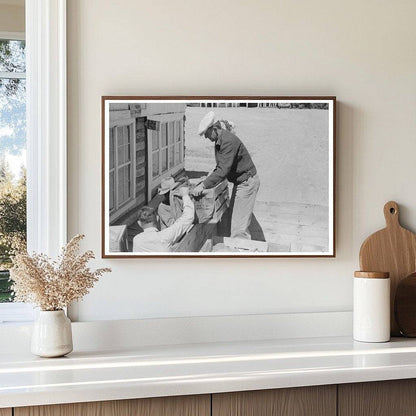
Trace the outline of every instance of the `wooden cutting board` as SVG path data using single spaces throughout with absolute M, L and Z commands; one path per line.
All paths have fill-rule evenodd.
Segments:
M 396 292 L 395 301 L 395 318 L 401 333 L 408 337 L 416 337 L 416 273 L 413 273 L 399 282 Z
M 386 222 L 386 228 L 378 231 L 367 238 L 362 244 L 359 257 L 361 271 L 378 271 L 390 273 L 391 287 L 391 310 L 390 314 L 391 318 L 391 332 L 392 336 L 396 336 L 400 335 L 400 331 L 395 319 L 394 310 L 394 303 L 396 291 L 399 282 L 410 274 L 416 271 L 416 235 L 400 225 L 399 218 L 399 207 L 397 203 L 393 201 L 388 201 L 384 207 L 384 214 Z

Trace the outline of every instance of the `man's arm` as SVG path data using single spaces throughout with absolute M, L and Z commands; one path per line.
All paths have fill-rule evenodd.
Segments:
M 209 189 L 214 187 L 225 179 L 226 179 L 231 169 L 238 149 L 232 141 L 226 141 L 221 143 L 220 149 L 217 156 L 217 165 L 213 172 L 207 177 L 203 183 L 205 189 Z
M 188 191 L 184 191 L 183 198 L 183 202 L 184 206 L 182 216 L 176 220 L 174 224 L 164 230 L 160 231 L 160 236 L 163 242 L 170 246 L 177 242 L 190 228 L 193 223 L 195 213 L 194 208 L 194 204 L 189 196 Z

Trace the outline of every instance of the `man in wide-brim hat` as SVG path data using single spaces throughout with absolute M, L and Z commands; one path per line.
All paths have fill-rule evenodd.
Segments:
M 173 177 L 167 177 L 169 178 L 162 179 L 160 187 L 158 189 L 158 194 L 162 196 L 163 194 L 163 201 L 159 204 L 157 212 L 159 218 L 160 226 L 161 230 L 166 228 L 172 225 L 175 221 L 175 220 L 172 214 L 170 202 L 170 192 L 177 187 L 178 183 L 174 179 Z
M 234 184 L 230 205 L 231 215 L 231 237 L 245 238 L 250 239 L 251 235 L 249 231 L 249 227 L 252 219 L 253 211 L 260 182 L 256 168 L 247 149 L 240 139 L 232 132 L 228 129 L 223 127 L 222 123 L 216 120 L 214 112 L 212 110 L 204 116 L 199 125 L 198 134 L 206 138 L 215 143 L 215 152 L 216 166 L 213 172 L 199 185 L 194 190 L 194 195 L 199 195 L 203 193 L 204 189 L 209 189 L 214 187 L 225 179 Z

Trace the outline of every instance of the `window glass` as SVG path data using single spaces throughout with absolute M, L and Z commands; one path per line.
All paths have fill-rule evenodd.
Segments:
M 180 145 L 181 145 L 179 142 L 177 145 L 176 143 L 175 150 L 175 161 L 176 165 L 180 163 L 181 163 L 180 152 Z
M 178 141 L 184 140 L 183 139 L 183 124 L 182 119 L 180 122 L 179 120 L 178 127 Z
M 0 72 L 17 73 L 25 73 L 26 71 L 25 42 L 26 41 L 20 40 L 0 40 Z
M 124 167 L 124 183 L 125 189 L 124 193 L 127 201 L 131 196 L 131 164 L 130 164 Z
M 121 169 L 118 169 L 118 180 L 117 193 L 117 197 L 120 204 L 124 199 L 124 186 L 123 168 L 119 168 Z
M 179 142 L 181 139 L 180 128 L 181 130 L 181 121 L 177 121 L 175 124 L 175 141 Z
M 114 138 L 114 129 L 111 128 L 110 131 L 110 169 L 114 169 L 115 164 L 114 159 Z
M 167 145 L 167 123 L 161 123 L 161 133 L 162 143 L 162 147 L 166 147 Z
M 169 167 L 172 168 L 175 166 L 175 160 L 174 158 L 175 146 L 173 145 L 169 147 Z
M 167 148 L 161 151 L 162 155 L 162 173 L 166 171 L 167 171 L 168 167 L 168 150 Z
M 152 177 L 154 178 L 158 176 L 159 176 L 159 152 L 154 152 L 152 155 Z
M 118 166 L 127 163 L 131 161 L 131 139 L 130 130 L 129 126 L 124 126 L 120 127 L 117 127 L 117 137 L 118 159 Z
M 115 178 L 114 171 L 113 171 L 111 172 L 110 173 L 109 194 L 110 199 L 109 204 L 109 209 L 112 210 L 114 209 L 115 201 L 115 197 L 114 193 L 115 183 L 114 184 Z
M 26 109 L 25 50 L 25 41 L 0 40 L 0 302 L 8 302 L 12 300 L 8 269 L 12 266 L 10 257 L 16 244 L 25 244 L 26 239 Z
M 123 127 L 117 127 L 117 156 L 118 160 L 117 161 L 117 165 L 119 166 L 125 162 L 124 145 Z
M 156 131 L 151 131 L 152 137 L 152 150 L 155 150 L 159 148 L 159 139 L 158 132 Z
M 174 122 L 169 122 L 168 125 L 168 139 L 169 145 L 173 144 L 174 142 Z
M 123 131 L 125 139 L 125 144 L 124 142 L 125 148 L 125 159 L 126 161 L 130 161 L 131 159 L 131 128 L 128 126 L 124 126 L 124 130 Z
M 174 121 L 174 140 L 175 142 L 178 141 L 178 121 Z

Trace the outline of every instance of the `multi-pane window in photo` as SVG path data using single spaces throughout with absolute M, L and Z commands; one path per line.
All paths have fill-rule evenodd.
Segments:
M 109 207 L 110 211 L 116 209 L 129 200 L 130 200 L 133 194 L 132 185 L 132 147 L 133 143 L 132 136 L 132 125 L 118 126 L 110 129 L 109 140 L 110 144 L 109 163 L 110 167 L 109 178 Z
M 182 120 L 173 120 L 175 121 L 160 122 L 160 130 L 150 130 L 152 158 L 152 168 L 151 170 L 153 179 L 173 169 L 181 163 L 183 162 L 183 135 L 181 132 L 182 124 Z

